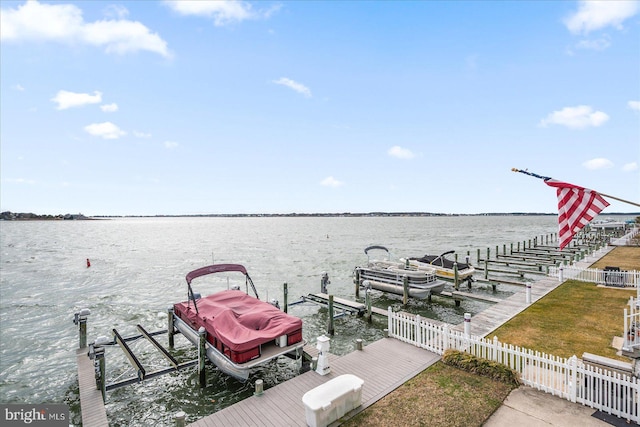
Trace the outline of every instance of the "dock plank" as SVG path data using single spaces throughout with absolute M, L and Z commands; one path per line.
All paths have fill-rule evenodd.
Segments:
M 358 411 L 369 406 L 441 358 L 436 354 L 390 338 L 384 338 L 364 347 L 362 351 L 356 351 L 330 360 L 331 373 L 322 376 L 313 371 L 307 372 L 267 390 L 260 396 L 253 396 L 192 423 L 192 427 L 203 427 L 210 424 L 221 425 L 233 415 L 241 414 L 245 426 L 257 426 L 270 425 L 275 422 L 283 426 L 306 426 L 305 409 L 301 399 L 304 393 L 342 374 L 349 373 L 358 376 L 364 380 L 362 403 Z

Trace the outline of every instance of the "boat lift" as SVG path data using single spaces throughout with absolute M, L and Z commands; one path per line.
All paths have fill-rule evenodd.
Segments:
M 138 323 L 137 328 L 140 333 L 135 335 L 124 337 L 114 328 L 113 333 L 113 339 L 103 336 L 98 337 L 94 342 L 88 344 L 88 351 L 87 356 L 94 362 L 96 384 L 97 388 L 101 390 L 103 401 L 106 401 L 106 392 L 119 388 L 197 365 L 201 387 L 204 387 L 204 373 L 206 354 L 204 349 L 205 343 L 201 341 L 198 351 L 198 358 L 190 361 L 180 362 L 174 358 L 167 349 L 156 340 L 155 336 L 168 333 L 169 339 L 169 347 L 173 347 L 173 336 L 180 332 L 173 326 L 173 308 L 168 308 L 168 328 L 150 333 Z M 106 372 L 105 349 L 110 346 L 120 346 L 135 372 L 134 376 L 107 384 L 106 379 Z M 169 362 L 169 366 L 152 371 L 148 371 L 130 348 L 129 343 L 145 338 Z M 73 323 L 79 326 L 79 348 L 87 348 L 87 319 L 90 314 L 90 309 L 83 309 L 74 315 Z

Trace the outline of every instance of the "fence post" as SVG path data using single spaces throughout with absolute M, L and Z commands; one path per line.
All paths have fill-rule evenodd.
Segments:
M 526 304 L 529 305 L 531 304 L 531 283 L 529 282 L 527 282 L 526 287 Z
M 449 347 L 449 330 L 448 325 L 445 324 L 443 328 L 442 329 L 442 353 L 444 353 Z
M 569 386 L 569 393 L 570 401 L 574 403 L 577 401 L 577 358 L 574 354 L 570 359 L 570 370 L 571 380 Z
M 559 281 L 561 284 L 564 280 L 564 269 L 562 263 L 559 267 Z
M 415 337 L 416 342 L 419 347 L 423 347 L 422 344 L 421 322 L 421 318 L 420 315 L 416 315 L 415 320 L 415 326 L 416 330 Z
M 388 320 L 387 331 L 388 336 L 393 336 L 394 332 L 393 327 L 393 314 L 392 307 L 390 306 L 388 306 L 388 312 L 387 316 Z
M 466 338 L 470 338 L 471 332 L 471 313 L 464 313 L 464 333 L 466 337 Z

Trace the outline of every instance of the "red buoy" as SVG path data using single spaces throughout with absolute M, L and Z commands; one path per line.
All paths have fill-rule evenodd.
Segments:
M 87 267 L 88 269 L 91 265 L 90 260 L 87 258 L 86 261 Z

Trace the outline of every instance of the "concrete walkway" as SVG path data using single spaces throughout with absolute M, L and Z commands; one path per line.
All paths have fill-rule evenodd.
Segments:
M 614 416 L 605 417 L 614 423 L 610 424 L 593 416 L 597 411 L 591 408 L 577 403 L 573 403 L 563 398 L 539 391 L 527 386 L 521 386 L 510 394 L 499 409 L 485 422 L 484 427 L 535 427 L 546 426 L 569 427 L 601 427 L 614 425 L 627 426 L 626 421 Z

